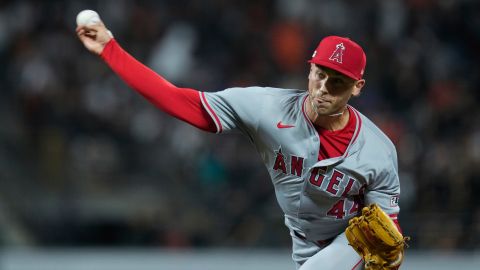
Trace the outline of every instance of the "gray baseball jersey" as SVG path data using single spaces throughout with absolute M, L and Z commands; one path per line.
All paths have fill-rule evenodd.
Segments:
M 356 128 L 352 139 L 343 156 L 318 161 L 319 146 L 322 142 L 314 126 L 305 113 L 305 104 L 307 97 L 307 91 L 275 88 L 251 87 L 248 88 L 231 88 L 220 92 L 200 94 L 203 105 L 217 125 L 218 133 L 239 130 L 249 138 L 260 155 L 269 173 L 274 186 L 278 202 L 285 215 L 285 223 L 291 231 L 303 238 L 316 241 L 330 239 L 343 233 L 348 224 L 348 220 L 358 214 L 363 203 L 367 205 L 374 202 L 378 204 L 389 214 L 394 215 L 399 212 L 398 199 L 400 191 L 395 147 L 385 134 L 366 117 L 350 106 L 356 118 Z

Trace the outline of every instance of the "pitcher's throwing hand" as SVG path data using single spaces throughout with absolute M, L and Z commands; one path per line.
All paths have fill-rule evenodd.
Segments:
M 95 54 L 100 55 L 103 50 L 105 46 L 113 37 L 112 33 L 107 29 L 96 12 L 94 14 L 90 13 L 95 11 L 86 10 L 81 12 L 77 16 L 77 26 L 76 31 L 79 38 L 87 49 Z

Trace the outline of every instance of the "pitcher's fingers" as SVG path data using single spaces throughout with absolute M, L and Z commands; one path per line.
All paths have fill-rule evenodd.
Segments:
M 85 36 L 90 38 L 95 39 L 97 35 L 97 32 L 90 31 L 86 31 L 84 35 Z
M 97 35 L 97 33 L 96 32 L 86 31 L 86 30 L 82 28 L 77 31 L 77 35 L 79 39 L 83 42 L 87 40 L 95 40 Z
M 76 31 L 77 33 L 81 30 L 85 30 L 83 31 L 87 30 L 87 27 L 83 25 L 78 26 L 76 27 Z
M 97 32 L 96 30 L 83 26 L 80 26 L 76 28 L 77 36 L 81 37 L 84 36 L 89 37 L 91 38 L 96 36 Z
M 85 29 L 81 27 L 77 27 L 76 32 L 78 36 L 84 35 L 85 33 Z
M 101 21 L 94 24 L 82 26 L 86 29 L 88 30 L 97 31 L 95 32 L 99 31 L 103 28 L 105 28 L 105 26 Z
M 85 27 L 81 27 L 77 29 L 77 35 L 80 36 L 86 36 L 91 35 L 97 32 L 90 30 L 83 28 Z
M 77 35 L 79 39 L 83 42 L 87 41 L 88 40 L 92 38 L 90 37 L 89 37 L 86 35 L 84 34 L 86 33 L 82 33 Z

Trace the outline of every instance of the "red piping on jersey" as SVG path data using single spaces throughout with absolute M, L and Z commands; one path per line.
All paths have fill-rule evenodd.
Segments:
M 360 132 L 361 127 L 362 125 L 362 121 L 360 116 L 358 112 L 357 110 L 356 112 L 356 109 L 349 105 L 348 105 L 352 110 L 354 112 L 357 119 L 358 127 L 356 128 L 356 132 L 353 137 L 352 142 L 353 143 L 357 138 Z
M 217 129 L 217 133 L 221 133 L 223 130 L 223 128 L 218 116 L 217 115 L 213 109 L 212 109 L 205 96 L 205 94 L 204 92 L 200 92 L 200 98 L 202 102 L 202 103 L 211 117 L 215 122 Z
M 390 217 L 396 226 L 400 233 L 404 233 L 403 232 L 400 226 L 398 219 L 398 214 L 389 214 L 388 216 Z
M 356 140 L 357 139 L 359 134 L 360 134 L 360 130 L 362 125 L 362 121 L 360 116 L 358 112 L 352 106 L 348 105 L 347 106 L 353 110 L 350 111 L 353 111 L 357 121 L 356 120 L 357 125 L 356 125 L 354 133 L 352 137 L 352 139 L 344 153 L 343 157 L 346 157 L 351 146 Z M 311 127 L 316 130 L 313 124 L 309 118 L 308 117 L 305 111 L 305 104 L 308 97 L 308 95 L 306 95 L 302 103 L 302 111 L 304 116 Z M 320 136 L 317 131 L 316 134 L 320 142 Z
M 304 98 L 303 102 L 302 103 L 302 111 L 304 116 L 307 121 L 307 122 L 311 127 L 312 128 L 314 129 L 319 142 L 320 142 L 320 136 L 316 130 L 313 124 L 309 118 L 308 117 L 305 111 L 305 104 L 308 97 L 308 95 L 307 94 Z
M 398 218 L 398 214 L 391 214 L 388 216 L 392 219 L 397 219 Z
M 346 105 L 350 108 L 351 108 L 355 115 L 357 122 L 356 120 L 357 125 L 354 135 L 353 135 L 351 143 L 350 143 L 345 152 L 344 157 L 346 157 L 351 147 L 358 137 L 359 133 L 360 135 L 360 130 L 362 125 L 362 121 L 358 111 L 351 106 L 350 105 Z
M 360 259 L 359 262 L 357 262 L 351 270 L 355 270 L 358 265 L 364 260 Z

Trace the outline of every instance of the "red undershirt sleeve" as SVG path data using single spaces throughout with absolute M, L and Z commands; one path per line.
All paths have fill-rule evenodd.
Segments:
M 216 126 L 213 120 L 203 106 L 200 97 L 200 92 L 196 90 L 188 88 L 179 88 L 172 84 L 149 68 L 138 61 L 124 50 L 121 47 L 113 38 L 106 45 L 100 56 L 121 79 L 128 85 L 139 93 L 163 111 L 204 131 L 217 132 Z
M 400 226 L 398 219 L 398 214 L 391 214 L 393 215 L 389 215 L 389 216 L 392 220 L 396 226 L 400 233 L 404 233 L 403 232 Z

